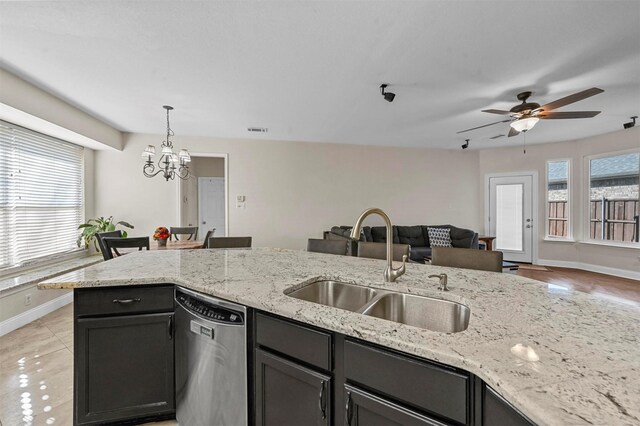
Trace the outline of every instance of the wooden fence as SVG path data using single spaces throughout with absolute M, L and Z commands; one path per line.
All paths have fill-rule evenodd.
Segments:
M 640 206 L 640 201 L 636 199 L 604 199 L 590 200 L 590 224 L 589 235 L 591 239 L 615 241 L 638 242 Z M 549 236 L 567 236 L 567 208 L 566 201 L 549 201 L 548 206 Z M 604 235 L 603 232 L 603 212 L 604 214 Z

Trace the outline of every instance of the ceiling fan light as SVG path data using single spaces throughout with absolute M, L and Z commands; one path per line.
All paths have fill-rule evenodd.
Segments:
M 525 117 L 527 118 L 522 118 L 515 121 L 510 124 L 513 129 L 519 132 L 525 132 L 533 128 L 540 118 L 534 117 Z

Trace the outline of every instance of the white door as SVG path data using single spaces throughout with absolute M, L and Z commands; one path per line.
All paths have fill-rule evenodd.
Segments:
M 216 229 L 214 236 L 221 237 L 225 236 L 225 177 L 198 177 L 198 205 L 199 227 L 198 234 L 199 238 L 204 238 L 208 230 Z
M 504 260 L 518 262 L 531 263 L 533 258 L 533 228 L 534 224 L 533 207 L 533 178 L 530 174 L 520 176 L 496 177 L 489 177 L 489 211 L 488 224 L 490 235 L 495 237 L 494 249 L 504 252 Z

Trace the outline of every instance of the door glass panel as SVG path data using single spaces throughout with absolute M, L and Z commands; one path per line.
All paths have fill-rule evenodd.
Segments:
M 496 189 L 496 248 L 499 250 L 506 250 L 523 251 L 523 193 L 524 189 L 522 184 L 511 184 L 503 185 L 497 184 Z

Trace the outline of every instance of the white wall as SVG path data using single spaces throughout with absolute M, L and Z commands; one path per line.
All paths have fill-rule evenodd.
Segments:
M 229 153 L 230 236 L 249 235 L 254 236 L 254 246 L 269 246 L 304 249 L 308 237 L 319 237 L 333 225 L 352 225 L 365 208 L 374 206 L 385 209 L 395 224 L 451 224 L 478 230 L 481 222 L 477 211 L 482 202 L 476 183 L 479 175 L 478 152 L 377 147 L 254 140 L 237 140 L 229 141 L 206 138 L 184 138 L 177 135 L 175 145 L 199 153 Z M 157 226 L 170 226 L 178 223 L 177 183 L 165 181 L 158 176 L 152 179 L 143 177 L 141 153 L 145 146 L 162 139 L 157 135 L 126 134 L 123 152 L 103 151 L 96 152 L 96 215 L 113 215 L 120 220 L 128 220 L 137 227 L 133 235 L 150 235 Z M 246 209 L 236 209 L 234 200 L 237 195 L 246 195 Z M 382 223 L 372 217 L 367 223 Z
M 539 259 L 573 263 L 575 266 L 596 265 L 592 269 L 615 273 L 622 271 L 631 271 L 626 276 L 640 277 L 640 245 L 636 248 L 626 248 L 587 244 L 579 242 L 575 243 L 544 241 L 546 197 L 545 188 L 546 161 L 557 159 L 571 159 L 571 217 L 575 240 L 583 240 L 588 233 L 583 233 L 586 213 L 584 207 L 587 199 L 588 183 L 586 179 L 585 157 L 592 155 L 640 148 L 640 128 L 636 127 L 590 138 L 566 142 L 528 146 L 525 155 L 521 147 L 481 150 L 479 157 L 479 188 L 484 198 L 487 194 L 483 184 L 485 174 L 537 170 L 539 177 L 539 203 L 537 227 L 538 231 Z
M 1 109 L 1 112 L 12 115 L 3 118 L 34 130 L 65 139 L 58 131 L 66 129 L 70 134 L 75 133 L 85 138 L 89 143 L 93 142 L 104 145 L 104 148 L 122 149 L 122 135 L 120 131 L 86 113 L 20 78 L 0 68 L 0 104 L 8 105 L 9 109 Z M 51 129 L 54 133 L 48 132 L 47 122 L 63 129 Z M 20 113 L 20 122 L 15 122 L 16 113 Z

